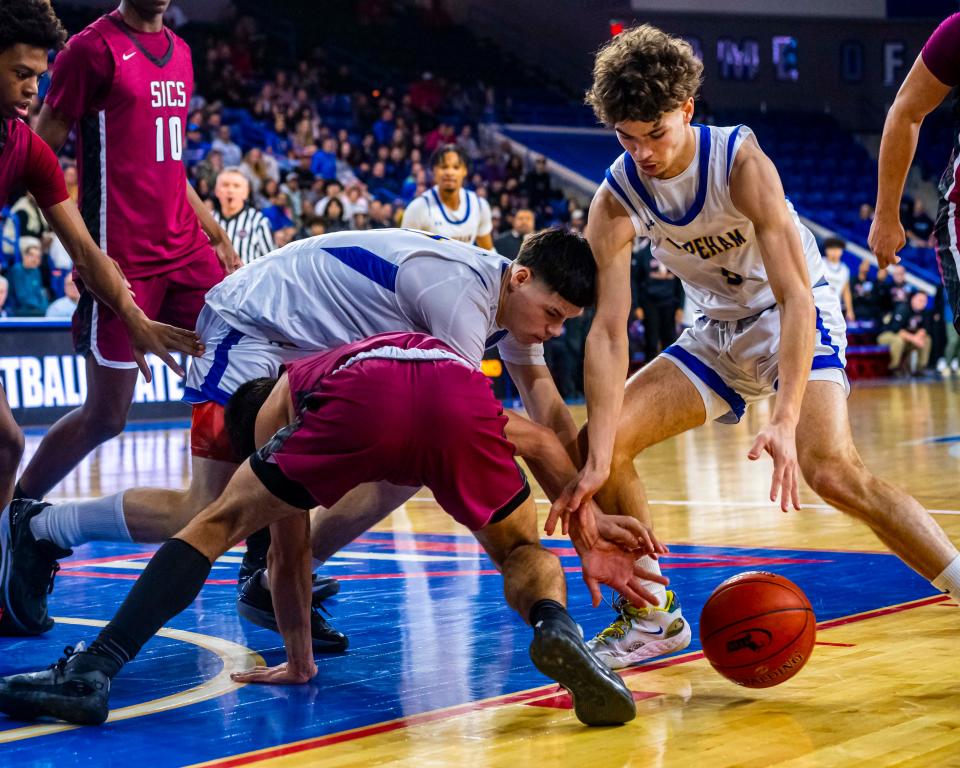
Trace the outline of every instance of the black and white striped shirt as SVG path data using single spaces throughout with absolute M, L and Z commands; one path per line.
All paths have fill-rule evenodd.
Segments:
M 218 211 L 213 211 L 214 218 L 226 233 L 243 264 L 248 264 L 275 249 L 271 226 L 268 220 L 257 210 L 250 206 L 246 206 L 234 216 L 226 218 Z

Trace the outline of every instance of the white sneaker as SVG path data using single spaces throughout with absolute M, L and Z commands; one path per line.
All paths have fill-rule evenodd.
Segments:
M 940 358 L 936 364 L 936 370 L 942 377 L 946 377 L 950 375 L 950 371 L 949 366 L 945 358 Z
M 691 628 L 682 615 L 679 601 L 673 591 L 667 591 L 665 605 L 661 607 L 650 607 L 636 608 L 623 598 L 619 597 L 613 606 L 621 613 L 616 620 L 587 644 L 595 654 L 608 668 L 617 669 L 636 665 L 654 658 L 686 648 L 691 643 Z

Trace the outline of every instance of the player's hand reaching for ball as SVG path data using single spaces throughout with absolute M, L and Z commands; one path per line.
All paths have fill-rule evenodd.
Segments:
M 748 454 L 750 460 L 758 460 L 764 451 L 770 454 L 774 463 L 770 493 L 770 500 L 775 503 L 780 496 L 780 506 L 783 512 L 788 512 L 791 504 L 795 510 L 800 510 L 799 493 L 800 475 L 796 449 L 795 426 L 787 424 L 772 422 L 761 430 Z
M 898 215 L 891 217 L 876 215 L 871 225 L 868 237 L 868 246 L 877 258 L 879 268 L 883 269 L 900 262 L 900 258 L 896 255 L 904 246 L 906 242 L 905 232 Z
M 148 383 L 153 379 L 150 367 L 146 360 L 146 355 L 152 353 L 158 357 L 179 376 L 184 377 L 184 371 L 170 352 L 179 352 L 193 356 L 203 355 L 204 348 L 198 335 L 194 332 L 150 320 L 141 313 L 139 317 L 127 323 L 134 357 L 140 370 Z
M 610 473 L 609 464 L 604 468 L 593 467 L 589 463 L 568 483 L 551 507 L 550 515 L 568 516 L 592 499 L 593 495 L 606 483 Z
M 600 584 L 605 584 L 626 597 L 634 606 L 659 605 L 657 597 L 642 585 L 642 581 L 652 581 L 666 585 L 670 581 L 661 575 L 650 572 L 637 564 L 637 552 L 627 552 L 619 546 L 603 538 L 598 538 L 591 544 L 580 535 L 579 527 L 575 518 L 570 527 L 572 540 L 580 558 L 582 566 L 582 575 L 591 595 L 593 606 L 598 607 L 602 599 Z
M 286 662 L 273 667 L 259 666 L 245 672 L 235 672 L 230 675 L 233 682 L 275 685 L 287 685 L 302 684 L 308 682 L 317 674 L 317 666 L 312 660 L 310 666 L 302 669 L 293 667 Z

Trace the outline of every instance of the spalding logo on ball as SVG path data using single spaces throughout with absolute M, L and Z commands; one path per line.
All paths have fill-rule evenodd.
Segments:
M 754 688 L 770 687 L 789 680 L 801 669 L 810 657 L 816 638 L 816 620 L 811 604 L 801 589 L 788 579 L 772 573 L 754 571 L 742 573 L 723 582 L 712 593 L 701 614 L 700 634 L 704 655 L 718 672 L 739 685 Z

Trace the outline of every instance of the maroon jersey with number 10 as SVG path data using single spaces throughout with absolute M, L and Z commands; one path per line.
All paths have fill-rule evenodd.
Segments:
M 116 11 L 97 20 L 73 37 L 55 61 L 47 102 L 55 112 L 77 121 L 79 140 L 80 207 L 88 228 L 103 250 L 119 262 L 128 278 L 141 278 L 165 273 L 180 267 L 209 243 L 186 196 L 186 172 L 181 158 L 193 82 L 193 71 L 189 46 L 167 28 L 157 33 L 140 33 L 127 26 Z

